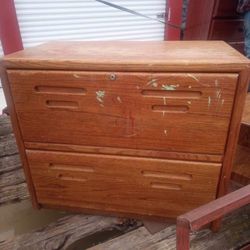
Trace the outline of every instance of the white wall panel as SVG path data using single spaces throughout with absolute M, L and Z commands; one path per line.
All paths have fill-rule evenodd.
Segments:
M 16 9 L 22 36 L 24 47 L 28 47 L 52 40 L 163 40 L 164 36 L 164 24 L 159 22 L 134 15 L 105 5 L 94 0 L 30 0 L 15 0 Z M 156 19 L 158 14 L 165 12 L 165 6 L 166 0 L 105 0 L 118 5 L 151 17 Z

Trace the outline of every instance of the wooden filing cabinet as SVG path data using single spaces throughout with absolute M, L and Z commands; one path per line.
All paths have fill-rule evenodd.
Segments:
M 1 65 L 1 74 L 4 84 L 4 89 L 31 196 L 35 207 L 49 207 L 103 213 L 139 216 L 174 217 L 210 201 L 225 193 L 230 175 L 244 101 L 249 71 L 248 60 L 224 42 L 197 42 L 52 42 L 12 54 L 3 58 Z

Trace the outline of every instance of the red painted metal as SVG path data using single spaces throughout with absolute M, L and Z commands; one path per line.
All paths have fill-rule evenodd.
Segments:
M 182 14 L 183 0 L 169 0 L 166 9 L 166 23 L 165 27 L 164 40 L 180 40 L 181 36 L 181 29 L 179 28 L 178 27 L 181 27 L 182 21 Z M 173 26 L 177 26 L 177 27 L 173 27 Z
M 1 5 L 0 10 L 0 37 L 3 49 L 5 55 L 11 53 L 18 51 L 23 49 L 23 45 L 20 31 L 15 8 L 14 0 L 0 0 Z

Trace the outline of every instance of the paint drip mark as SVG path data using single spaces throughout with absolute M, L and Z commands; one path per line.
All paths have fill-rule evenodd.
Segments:
M 218 99 L 222 98 L 221 97 L 221 90 L 220 90 L 216 91 L 217 100 Z
M 210 95 L 208 98 L 208 108 L 210 108 L 211 104 L 211 100 L 212 102 Z
M 165 106 L 167 104 L 167 100 L 166 97 L 163 97 L 163 102 Z
M 188 76 L 198 82 L 199 82 L 199 79 L 195 76 L 192 74 L 187 74 L 187 76 Z
M 122 101 L 120 97 L 121 96 L 117 96 L 117 99 L 119 103 L 122 103 Z
M 171 85 L 163 84 L 162 87 L 163 91 L 164 90 L 170 91 L 168 90 L 172 91 L 176 90 L 177 87 L 179 87 L 179 84 L 175 85 Z
M 100 104 L 100 106 L 104 107 L 102 106 L 105 106 L 103 104 L 105 95 L 105 91 L 101 90 L 100 90 L 96 92 L 96 98 Z
M 165 136 L 169 135 L 168 134 L 168 132 L 166 128 L 164 131 Z

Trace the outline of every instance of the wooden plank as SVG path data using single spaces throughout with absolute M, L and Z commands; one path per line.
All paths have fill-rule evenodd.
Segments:
M 16 144 L 16 140 L 14 134 L 6 134 L 8 135 L 0 136 L 0 157 L 11 155 L 18 153 L 17 145 Z
M 219 41 L 178 41 L 158 42 L 146 41 L 142 42 L 122 41 L 118 41 L 112 42 L 108 41 L 100 42 L 93 41 L 89 42 L 63 42 L 49 43 L 33 48 L 26 49 L 3 58 L 5 67 L 11 68 L 42 69 L 70 69 L 85 70 L 128 71 L 180 71 L 194 71 L 212 72 L 210 71 L 222 72 L 239 71 L 245 68 L 249 61 L 242 55 L 223 42 Z M 189 52 L 194 50 L 194 54 Z M 200 9 L 197 14 L 201 13 Z M 205 9 L 206 13 L 209 10 Z M 209 0 L 208 3 L 213 2 Z
M 224 218 L 221 229 L 218 233 L 213 233 L 208 229 L 204 229 L 197 232 L 191 234 L 191 250 L 210 250 L 214 249 L 218 250 L 225 249 L 237 249 L 241 246 L 243 246 L 249 241 L 250 229 L 250 220 L 248 220 L 250 211 L 250 206 L 247 206 L 232 214 Z M 143 227 L 121 236 L 90 248 L 87 250 L 100 250 L 104 249 L 111 250 L 132 250 L 136 249 L 151 250 L 176 250 L 176 234 L 175 225 L 169 225 L 167 228 L 153 235 L 152 235 Z
M 1 179 L 1 174 L 12 171 L 22 168 L 22 164 L 21 163 L 19 154 L 12 154 L 14 155 L 9 155 L 2 157 L 0 157 L 0 177 Z
M 54 223 L 52 223 L 45 227 L 33 232 L 18 236 L 14 238 L 8 239 L 5 242 L 4 240 L 0 242 L 0 248 L 3 250 L 8 250 L 19 249 L 26 250 L 31 249 L 42 250 L 61 249 L 59 250 L 71 249 L 70 245 L 75 242 L 82 239 L 82 244 L 86 247 L 91 244 L 91 239 L 96 233 L 101 232 L 104 234 L 113 230 L 119 231 L 121 235 L 121 233 L 131 230 L 139 226 L 140 222 L 128 222 L 128 220 L 122 223 L 121 224 L 117 218 L 109 217 L 91 216 L 83 215 L 70 215 L 60 219 Z M 105 239 L 105 235 L 101 237 Z
M 9 116 L 5 115 L 0 115 L 0 136 L 6 135 L 12 133 L 12 128 Z

